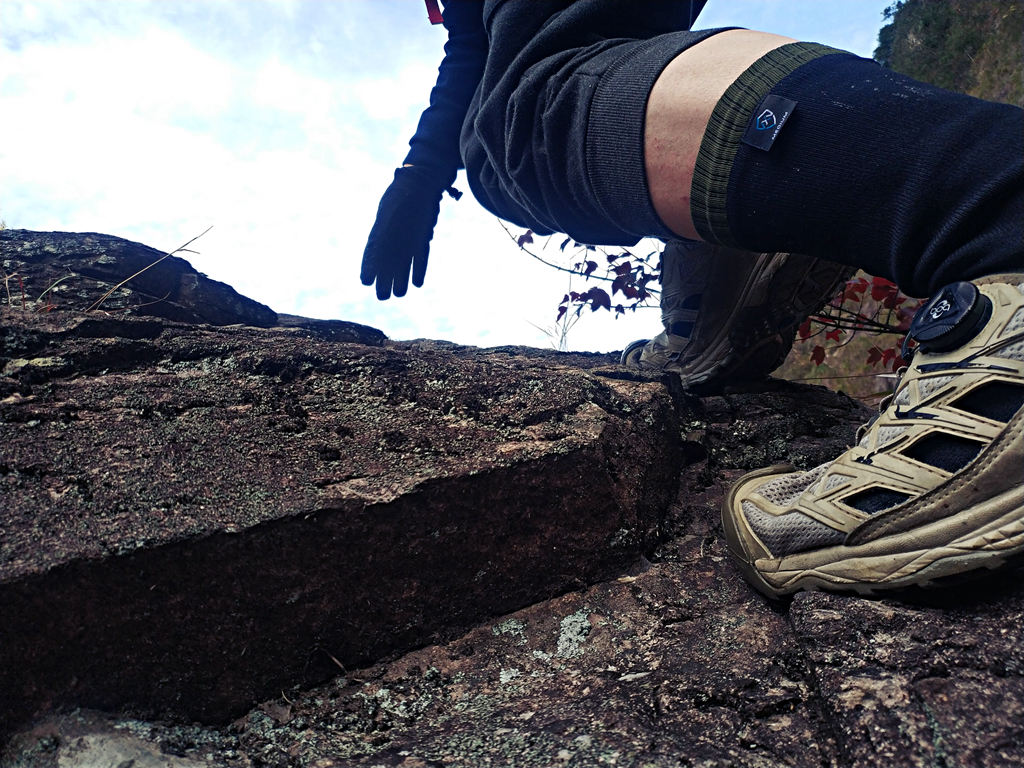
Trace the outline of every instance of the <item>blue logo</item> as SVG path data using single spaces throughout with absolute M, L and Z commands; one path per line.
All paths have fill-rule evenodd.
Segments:
M 778 123 L 775 115 L 770 109 L 765 109 L 757 118 L 756 126 L 757 130 L 767 130 L 773 128 Z

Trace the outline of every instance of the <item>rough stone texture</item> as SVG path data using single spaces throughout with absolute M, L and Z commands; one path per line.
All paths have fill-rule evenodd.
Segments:
M 657 384 L 604 381 L 584 371 L 500 353 L 434 351 L 414 344 L 385 348 L 322 342 L 286 330 L 216 329 L 140 320 L 94 320 L 82 314 L 38 316 L 4 309 L 0 320 L 9 331 L 0 359 L 6 388 L 0 407 L 2 509 L 0 689 L 8 691 L 7 709 L 68 701 L 103 706 L 126 704 L 219 719 L 296 680 L 322 679 L 334 664 L 355 665 L 615 571 L 649 548 L 678 471 L 671 400 Z
M 260 699 L 301 681 L 324 680 L 340 665 L 360 665 L 621 570 L 650 547 L 679 474 L 672 398 L 656 383 L 602 379 L 553 355 L 530 359 L 511 350 L 490 352 L 425 342 L 377 346 L 331 341 L 332 324 L 294 322 L 277 328 L 218 327 L 60 310 L 38 312 L 18 306 L 0 309 L 0 446 L 0 731 L 50 705 L 81 704 L 218 720 L 240 713 Z
M 505 513 L 470 531 L 472 515 L 491 515 L 487 504 L 459 514 L 461 495 L 443 492 L 402 522 L 456 514 L 453 527 L 423 526 L 412 546 L 395 536 L 386 547 L 348 546 L 346 565 L 381 567 L 393 559 L 425 553 L 435 531 L 446 544 L 442 557 L 403 575 L 448 584 L 451 600 L 434 633 L 404 639 L 427 644 L 398 656 L 367 652 L 365 663 L 314 652 L 309 659 L 337 676 L 317 686 L 285 682 L 228 726 L 140 718 L 123 700 L 103 705 L 111 711 L 77 710 L 47 714 L 9 742 L 0 764 L 20 768 L 133 763 L 136 768 L 194 768 L 198 766 L 378 766 L 412 768 L 443 766 L 751 766 L 1014 766 L 1024 764 L 1024 592 L 1019 571 L 1004 570 L 977 581 L 879 599 L 804 593 L 787 602 L 769 603 L 744 584 L 724 549 L 718 509 L 729 484 L 745 471 L 784 460 L 809 468 L 841 452 L 868 413 L 848 398 L 821 389 L 781 383 L 699 399 L 633 377 L 602 356 L 559 356 L 518 348 L 482 351 L 427 341 L 362 348 L 361 368 L 341 368 L 344 348 L 288 330 L 220 330 L 163 324 L 151 343 L 162 349 L 217 349 L 175 362 L 203 387 L 227 375 L 231 382 L 186 411 L 159 410 L 166 387 L 148 386 L 128 405 L 125 385 L 108 390 L 106 411 L 74 411 L 96 423 L 123 423 L 121 441 L 145 424 L 130 413 L 156 397 L 149 419 L 178 419 L 194 410 L 176 429 L 189 430 L 249 398 L 252 406 L 216 436 L 234 446 L 246 446 L 261 429 L 271 433 L 233 475 L 288 500 L 322 492 L 333 500 L 393 498 L 431 473 L 445 473 L 434 442 L 424 449 L 419 423 L 441 423 L 459 432 L 447 450 L 466 447 L 458 461 L 502 461 L 501 445 L 524 451 L 570 439 L 595 413 L 607 465 L 615 453 L 646 457 L 619 472 L 640 473 L 671 465 L 678 479 L 674 501 L 644 516 L 618 517 L 595 491 L 594 454 L 568 471 L 557 449 L 525 462 L 525 468 L 554 467 L 530 492 L 517 483 Z M 297 575 L 298 602 L 332 614 L 319 627 L 327 632 L 362 600 L 377 600 L 377 622 L 414 610 L 423 593 L 385 604 L 372 568 L 342 591 L 306 598 L 304 578 L 322 578 L 319 551 L 331 544 L 321 517 L 348 520 L 348 506 L 311 521 L 320 550 L 295 566 L 297 519 L 209 535 L 210 561 L 263 530 L 287 532 L 257 554 L 276 548 Z M 221 638 L 236 657 L 258 635 L 287 656 L 288 628 L 245 630 L 213 623 L 198 625 L 187 604 L 194 593 L 209 601 L 210 586 L 194 584 L 167 610 L 188 617 L 168 646 L 167 678 L 185 676 L 197 633 Z M 606 576 L 570 567 L 563 551 L 545 560 L 547 567 L 572 574 L 549 591 L 527 589 L 501 608 L 506 596 L 544 576 L 530 572 L 550 541 L 524 534 L 518 511 L 533 492 L 547 497 L 545 523 L 574 546 L 604 563 Z M 364 417 L 378 453 L 348 452 L 358 441 L 320 428 L 336 414 L 316 394 L 326 387 L 337 410 L 358 384 L 360 401 L 392 405 Z M 74 382 L 101 378 L 96 372 L 48 378 L 35 365 L 26 367 L 36 400 L 18 408 L 85 402 Z M 254 575 L 253 588 L 265 607 L 281 594 L 280 564 Z M 420 409 L 397 447 L 380 419 L 412 403 Z M 488 546 L 489 567 L 505 573 L 478 590 L 460 561 L 480 557 Z M 657 500 L 637 497 L 646 478 L 617 477 L 619 498 L 653 510 Z M 219 505 L 208 505 L 188 523 L 197 531 L 233 521 Z M 85 534 L 112 541 L 130 526 L 130 513 L 104 527 L 98 515 Z M 51 667 L 86 674 L 91 661 L 72 649 Z M 487 454 L 465 446 L 489 430 L 500 432 Z M 347 447 L 329 468 L 315 451 L 326 443 Z M 345 473 L 366 456 L 377 457 L 372 476 Z M 183 545 L 173 541 L 111 558 L 117 561 Z M 48 482 L 60 494 L 54 475 L 23 473 L 16 482 Z M 159 374 L 162 357 L 133 371 L 142 379 Z M 187 482 L 187 473 L 160 475 L 159 487 Z M 192 473 L 203 461 L 198 449 L 181 455 Z M 557 507 L 575 496 L 590 503 L 573 513 Z M 307 477 L 331 478 L 314 492 L 303 484 Z M 150 610 L 136 622 L 141 628 L 163 619 Z M 126 675 L 138 657 L 134 646 L 121 662 Z M 568 403 L 571 417 L 550 415 L 558 403 Z M 245 688 L 247 680 L 228 674 L 223 684 Z M 275 475 L 276 462 L 297 466 L 303 469 Z M 59 535 L 35 552 L 58 552 Z M 239 493 L 211 477 L 218 494 Z M 379 526 L 365 536 L 395 535 Z M 40 418 L 35 430 L 59 428 Z M 71 325 L 96 319 L 68 316 Z M 651 441 L 669 432 L 679 440 Z M 79 604 L 63 599 L 64 613 Z
M 384 333 L 370 327 L 339 320 L 320 320 L 275 313 L 271 308 L 239 294 L 232 287 L 197 272 L 186 259 L 131 241 L 108 235 L 93 233 L 41 232 L 4 228 L 0 233 L 0 306 L 35 312 L 82 310 L 123 317 L 154 317 L 189 323 L 303 328 L 326 340 L 376 344 L 384 342 Z
M 185 259 L 168 255 L 150 247 L 108 235 L 91 233 L 39 232 L 5 229 L 0 232 L 0 262 L 4 303 L 10 306 L 37 311 L 88 309 L 100 302 L 98 309 L 183 321 L 224 325 L 239 323 L 265 327 L 277 324 L 276 314 L 268 307 L 241 295 L 228 285 L 210 279 L 193 269 Z M 126 284 L 104 299 L 104 294 L 126 280 Z
M 856 764 L 968 766 L 1024 766 L 1024 589 L 1020 587 L 1021 573 L 1011 571 L 1005 575 L 921 595 L 907 602 L 851 600 L 832 595 L 800 595 L 791 608 L 793 627 L 806 649 L 830 718 L 844 738 L 844 753 Z
M 684 467 L 678 496 L 666 519 L 666 537 L 648 561 L 618 577 L 488 621 L 449 642 L 428 646 L 389 662 L 346 672 L 320 688 L 281 691 L 226 728 L 146 722 L 85 711 L 47 719 L 13 740 L 7 764 L 23 768 L 86 763 L 110 752 L 155 754 L 169 766 L 384 766 L 391 768 L 450 766 L 539 766 L 733 767 L 1014 766 L 1024 764 L 1024 594 L 1018 572 L 1003 572 L 974 583 L 883 600 L 805 593 L 786 603 L 769 603 L 745 586 L 724 550 L 717 513 L 721 482 L 737 473 L 713 459 Z M 742 446 L 743 422 L 722 415 L 745 406 L 796 410 L 800 400 L 825 396 L 798 390 L 721 398 L 701 427 L 720 446 Z M 838 435 L 805 452 L 810 463 L 826 459 Z M 853 424 L 839 421 L 848 436 Z

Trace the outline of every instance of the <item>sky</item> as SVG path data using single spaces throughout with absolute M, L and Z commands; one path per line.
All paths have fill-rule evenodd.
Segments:
M 113 234 L 169 252 L 211 227 L 186 257 L 198 270 L 283 313 L 364 322 L 396 339 L 435 338 L 484 347 L 511 344 L 556 348 L 562 335 L 555 325 L 558 302 L 568 290 L 585 291 L 591 284 L 548 268 L 521 251 L 500 222 L 466 194 L 459 202 L 444 197 L 424 287 L 381 303 L 357 280 L 361 255 L 380 197 L 402 159 L 435 78 L 446 31 L 428 24 L 423 0 L 0 0 L 0 219 L 12 228 Z M 889 0 L 710 0 L 695 27 L 741 26 L 824 43 L 870 57 Z M 657 308 L 621 317 L 587 311 L 564 337 L 569 350 L 611 351 L 661 330 Z M 540 255 L 558 260 L 561 237 L 533 244 Z M 658 246 L 645 240 L 636 250 L 648 253 Z M 469 192 L 462 174 L 455 186 Z

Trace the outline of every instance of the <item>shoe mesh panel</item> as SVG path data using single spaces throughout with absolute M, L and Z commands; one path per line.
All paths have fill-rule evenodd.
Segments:
M 951 375 L 940 376 L 919 380 L 918 387 L 920 395 L 920 401 L 924 401 L 928 399 L 937 391 L 945 386 L 955 378 Z
M 830 465 L 826 464 L 803 473 L 788 474 L 771 481 L 765 483 L 756 489 L 756 492 L 773 504 L 780 506 L 788 506 L 799 497 L 801 493 L 819 480 Z
M 1024 307 L 1020 307 L 1016 312 L 1004 330 L 1002 335 L 1008 335 L 1019 330 L 1024 329 Z
M 986 444 L 943 432 L 935 432 L 915 442 L 902 451 L 905 456 L 953 473 L 957 472 L 973 460 Z
M 778 516 L 773 516 L 762 511 L 754 504 L 745 500 L 742 505 L 743 512 L 752 529 L 774 556 L 783 556 L 820 547 L 841 544 L 845 538 L 845 533 L 832 528 L 799 512 L 791 512 Z
M 874 487 L 841 499 L 844 503 L 867 514 L 873 514 L 898 505 L 909 499 L 910 495 L 887 488 Z
M 973 414 L 1005 423 L 1009 421 L 1024 404 L 1024 385 L 1007 382 L 989 382 L 969 392 L 951 403 L 953 407 Z
M 876 450 L 880 449 L 896 440 L 904 434 L 909 428 L 909 426 L 898 426 L 894 427 L 882 427 L 877 431 Z
M 910 387 L 906 387 L 898 393 L 892 402 L 898 406 L 908 406 L 910 403 Z
M 818 491 L 820 493 L 826 493 L 832 490 L 838 486 L 852 479 L 849 476 L 837 473 L 827 475 L 823 478 L 819 486 Z
M 996 352 L 996 356 L 1016 360 L 1024 361 L 1024 341 L 1022 341 L 1004 348 Z

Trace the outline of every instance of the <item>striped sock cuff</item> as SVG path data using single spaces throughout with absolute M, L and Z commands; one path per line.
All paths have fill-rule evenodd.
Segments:
M 725 92 L 715 107 L 702 140 L 695 166 L 691 190 L 691 215 L 697 231 L 704 240 L 732 247 L 738 247 L 729 229 L 726 205 L 727 190 L 734 161 L 743 135 L 756 108 L 778 83 L 804 64 L 824 56 L 847 53 L 818 43 L 797 42 L 784 45 L 769 52 L 752 64 Z

